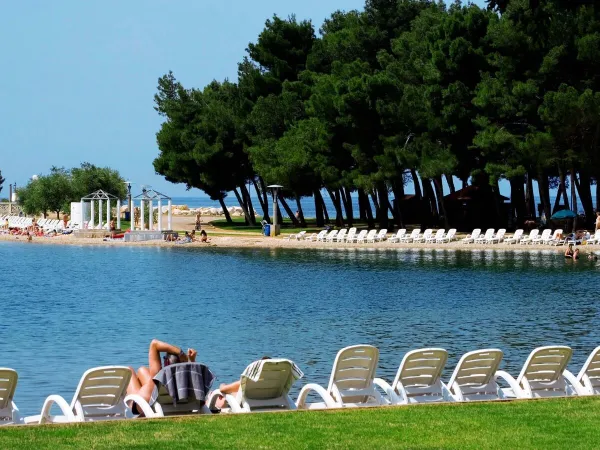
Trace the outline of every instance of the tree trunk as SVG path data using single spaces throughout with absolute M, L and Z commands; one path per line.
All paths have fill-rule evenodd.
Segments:
M 295 216 L 295 215 L 289 206 L 287 202 L 283 196 L 278 196 L 279 201 L 285 210 L 288 215 L 294 226 L 294 227 L 298 227 L 300 226 L 300 222 L 299 221 Z
M 444 228 L 449 230 L 449 222 L 446 211 L 444 197 L 442 179 L 441 175 L 433 178 L 434 184 L 436 191 L 436 195 L 438 200 L 438 204 L 439 210 L 441 215 L 443 215 L 444 221 Z
M 263 211 L 263 220 L 270 224 L 270 220 L 268 208 L 268 201 L 266 195 L 263 197 L 257 183 L 255 178 L 253 178 L 252 181 L 259 200 L 259 202 Z
M 346 211 L 346 216 L 349 228 L 353 226 L 353 207 L 350 189 L 345 187 L 340 190 L 342 197 L 344 201 L 344 207 Z
M 583 207 L 586 218 L 586 226 L 592 225 L 592 222 L 595 215 L 594 213 L 593 200 L 591 194 L 591 177 L 583 170 L 579 172 L 579 180 L 575 176 L 575 181 L 577 190 Z
M 549 185 L 548 176 L 543 172 L 538 173 L 538 185 L 539 195 L 543 210 L 548 221 L 551 216 L 550 206 L 550 202 Z
M 324 220 L 322 200 L 319 190 L 315 190 L 313 194 L 315 204 L 316 226 L 319 227 L 323 227 L 325 223 Z
M 250 217 L 248 212 L 246 203 L 244 201 L 240 195 L 237 188 L 236 189 L 235 187 L 233 191 L 243 211 L 245 218 L 246 223 L 251 223 Z
M 415 195 L 418 199 L 422 199 L 423 195 L 421 188 L 419 184 L 419 180 L 415 169 L 410 169 L 410 171 L 414 186 Z
M 462 189 L 465 189 L 466 188 L 468 184 L 467 183 L 468 179 L 466 178 L 464 178 L 461 180 L 462 184 Z
M 526 211 L 528 216 L 534 220 L 535 220 L 537 216 L 536 211 L 536 207 L 533 186 L 533 177 L 531 173 L 528 173 L 527 176 L 526 199 Z
M 366 208 L 364 196 L 364 192 L 360 189 L 358 191 L 358 200 L 359 216 L 359 220 L 362 222 L 366 222 L 367 220 L 366 212 Z
M 376 192 L 371 192 L 370 194 L 372 202 L 377 214 L 377 210 L 378 212 L 380 208 L 378 199 L 377 194 Z
M 437 225 L 438 221 L 438 213 L 436 203 L 435 195 L 432 188 L 430 180 L 427 178 L 422 178 L 423 192 L 423 205 L 424 209 L 423 226 L 425 228 L 433 225 Z
M 404 188 L 403 181 L 401 178 L 400 182 L 392 182 L 392 190 L 394 194 L 395 200 L 395 208 L 390 207 L 392 211 L 393 216 L 399 228 L 404 227 L 404 224 L 400 206 L 402 198 L 404 197 Z
M 453 176 L 451 175 L 446 174 L 445 176 L 447 183 L 449 187 L 450 193 L 454 193 L 456 192 Z
M 570 177 L 571 199 L 571 208 L 573 212 L 577 214 L 578 212 L 577 198 L 576 189 L 576 184 L 575 182 L 576 178 L 575 169 L 571 167 L 570 173 Z
M 306 227 L 306 223 L 300 199 L 300 197 L 296 192 L 295 197 L 297 206 L 299 214 L 299 219 L 301 226 L 301 227 L 305 228 Z
M 377 220 L 379 223 L 381 229 L 387 229 L 389 226 L 389 219 L 388 212 L 389 198 L 388 191 L 387 187 L 383 181 L 377 184 L 378 205 L 377 203 Z
M 228 211 L 223 198 L 219 198 L 218 200 L 224 213 L 227 223 L 233 223 L 233 222 L 229 213 L 229 211 Z
M 339 191 L 333 191 L 330 189 L 326 189 L 331 199 L 333 204 L 336 211 L 336 226 L 342 227 L 344 226 L 343 213 L 341 205 L 341 200 L 339 197 Z
M 524 180 L 522 176 L 518 176 L 516 177 L 510 178 L 511 194 L 511 203 L 515 213 L 516 213 L 516 228 L 521 228 L 525 222 L 525 218 L 530 214 L 531 201 L 532 195 L 528 194 L 529 202 L 527 205 L 523 193 Z M 527 178 L 531 178 L 529 174 Z M 527 184 L 529 187 L 529 179 Z
M 559 167 L 559 176 L 560 182 L 562 186 L 562 193 L 564 205 L 565 205 L 567 209 L 570 209 L 566 186 L 566 176 L 564 172 L 560 166 Z
M 362 188 L 359 192 L 359 198 L 362 198 L 363 210 L 365 217 L 367 223 L 369 228 L 374 228 L 375 222 L 374 224 L 374 219 L 370 201 L 368 195 Z
M 251 225 L 256 225 L 256 219 L 252 202 L 249 191 L 248 190 L 245 185 L 244 183 L 241 187 L 242 195 L 245 200 L 247 207 L 249 215 Z

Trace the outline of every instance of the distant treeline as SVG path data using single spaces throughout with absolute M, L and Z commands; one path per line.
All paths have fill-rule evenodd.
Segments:
M 319 226 L 330 217 L 339 225 L 351 224 L 354 217 L 389 228 L 389 212 L 396 224 L 403 225 L 407 209 L 402 207 L 403 200 L 418 210 L 418 220 L 427 225 L 449 225 L 448 199 L 447 195 L 469 185 L 494 205 L 484 214 L 499 223 L 506 220 L 506 206 L 497 186 L 500 179 L 507 179 L 511 185 L 510 214 L 518 225 L 538 215 L 534 197 L 538 195 L 546 218 L 558 207 L 578 207 L 571 202 L 578 196 L 589 221 L 598 205 L 592 200 L 592 185 L 596 190 L 596 203 L 600 200 L 598 143 L 600 138 L 600 12 L 593 2 L 554 0 L 518 0 L 488 1 L 488 7 L 419 0 L 367 0 L 363 11 L 335 12 L 321 27 L 317 36 L 312 22 L 272 17 L 239 64 L 237 82 L 214 81 L 202 89 L 186 88 L 170 73 L 159 79 L 155 110 L 165 118 L 157 137 L 160 153 L 153 163 L 156 171 L 170 181 L 201 189 L 225 208 L 226 192 L 233 192 L 251 223 L 255 221 L 249 189 L 255 188 L 264 215 L 268 218 L 267 184 L 283 184 L 282 206 L 293 221 L 304 224 L 300 198 L 313 196 Z M 328 212 L 320 192 L 324 187 L 335 208 Z M 413 183 L 415 197 L 405 198 L 404 186 Z M 358 211 L 353 209 L 350 193 L 359 193 Z M 550 202 L 550 188 L 558 188 L 557 202 Z M 534 179 L 540 191 L 534 193 Z M 292 210 L 301 212 L 297 220 Z

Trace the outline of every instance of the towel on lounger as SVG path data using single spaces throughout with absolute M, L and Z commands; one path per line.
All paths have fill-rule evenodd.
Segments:
M 181 401 L 194 398 L 204 404 L 205 400 L 215 378 L 214 375 L 207 366 L 199 363 L 181 363 L 177 364 L 172 364 L 162 369 L 154 378 L 155 383 L 160 383 L 167 391 L 173 399 L 174 405 L 179 401 Z
M 288 378 L 283 386 L 283 392 L 288 392 L 293 384 L 305 375 L 293 361 L 286 359 L 267 359 L 262 360 L 256 361 L 248 366 L 243 373 L 241 377 L 241 381 L 242 385 L 245 385 L 246 380 L 256 382 L 261 379 L 261 374 L 265 365 L 280 365 L 282 370 L 289 370 Z

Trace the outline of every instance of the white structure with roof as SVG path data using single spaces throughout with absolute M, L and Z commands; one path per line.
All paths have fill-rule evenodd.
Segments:
M 103 211 L 103 202 L 106 202 L 106 227 L 110 223 L 111 217 L 111 207 L 110 205 L 111 201 L 116 201 L 117 215 L 116 229 L 120 229 L 120 214 L 119 214 L 121 203 L 119 198 L 100 189 L 86 196 L 81 198 L 81 217 L 79 221 L 79 229 L 85 229 L 85 223 L 84 210 L 86 212 L 85 203 L 90 203 L 91 218 L 87 226 L 88 229 L 100 229 L 104 227 L 102 223 Z M 96 201 L 98 205 L 98 224 L 95 223 L 96 210 L 95 209 Z
M 169 197 L 153 189 L 142 188 L 142 193 L 132 198 L 131 202 L 133 211 L 131 211 L 132 227 L 131 229 L 134 230 L 135 223 L 134 214 L 136 201 L 140 201 L 140 230 L 145 230 L 145 208 L 148 207 L 149 213 L 149 219 L 148 230 L 152 231 L 156 225 L 156 231 L 163 231 L 162 222 L 162 205 L 165 200 L 168 206 L 167 229 L 165 230 L 172 230 L 172 199 Z M 157 224 L 153 223 L 153 215 L 154 201 L 156 200 L 158 209 Z

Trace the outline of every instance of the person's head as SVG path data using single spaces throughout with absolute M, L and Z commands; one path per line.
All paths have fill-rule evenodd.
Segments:
M 195 230 L 192 230 L 190 234 L 192 235 L 190 236 L 195 236 Z
M 190 237 L 189 231 L 188 233 L 186 230 L 185 235 L 186 237 Z
M 171 354 L 167 354 L 164 358 L 164 366 L 167 366 L 173 364 L 177 364 L 181 362 L 180 357 L 177 355 Z
M 207 236 L 207 232 L 206 234 L 205 230 L 203 230 L 200 232 L 201 236 L 205 237 Z
M 569 249 L 572 250 L 573 246 L 573 244 L 569 244 Z
M 260 359 L 262 360 L 266 360 L 273 359 L 269 356 L 264 356 Z

